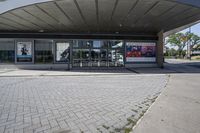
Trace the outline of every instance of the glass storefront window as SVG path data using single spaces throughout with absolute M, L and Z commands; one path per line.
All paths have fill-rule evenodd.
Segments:
M 73 66 L 78 66 L 78 63 L 80 67 L 89 66 L 95 67 L 98 66 L 104 66 L 102 67 L 111 66 L 123 66 L 124 64 L 124 52 L 123 41 L 106 40 L 91 40 L 87 41 L 83 40 L 78 40 L 76 46 L 79 46 L 73 49 L 73 62 L 74 62 Z M 79 53 L 80 51 L 80 55 Z
M 15 57 L 15 50 L 14 41 L 12 40 L 0 40 L 0 63 L 14 63 Z
M 90 53 L 89 49 L 82 49 L 82 59 L 89 59 L 90 57 Z
M 77 40 L 73 46 L 75 48 L 90 48 L 92 45 L 93 41 L 79 40 L 78 41 Z
M 81 49 L 73 49 L 73 53 L 71 54 L 73 54 L 73 58 L 76 59 L 81 59 Z
M 53 63 L 53 51 L 52 53 L 53 41 L 51 40 L 36 40 L 35 43 L 35 63 Z
M 69 42 L 56 42 L 56 62 L 68 62 L 70 58 L 70 46 Z

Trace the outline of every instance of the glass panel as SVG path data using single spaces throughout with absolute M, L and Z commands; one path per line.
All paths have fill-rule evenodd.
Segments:
M 77 40 L 78 47 L 76 47 L 73 51 L 73 63 L 77 63 L 76 64 L 80 63 L 79 67 L 90 66 L 104 66 L 102 67 L 109 66 L 120 66 L 124 65 L 123 62 L 123 50 L 124 52 L 123 45 L 123 41 L 104 41 L 100 40 L 88 41 L 83 41 L 79 40 L 78 42 Z M 79 55 L 78 51 L 82 51 L 81 52 Z
M 70 57 L 70 44 L 67 42 L 57 42 L 56 45 L 56 61 L 59 62 L 65 62 L 69 61 Z
M 90 53 L 89 49 L 82 49 L 82 66 L 85 67 L 90 66 Z
M 0 63 L 14 63 L 15 57 L 15 52 L 14 41 L 10 40 L 0 40 Z
M 73 54 L 72 52 L 73 60 L 73 67 L 80 67 L 81 65 L 81 56 L 82 52 L 81 49 L 73 49 Z
M 100 66 L 99 62 L 100 54 L 100 49 L 92 49 L 91 52 L 91 62 L 92 64 L 90 65 L 95 66 Z
M 82 53 L 81 49 L 73 49 L 73 59 L 81 59 L 81 53 Z
M 92 46 L 93 42 L 94 41 L 81 41 L 83 49 L 84 48 L 90 48 Z
M 107 50 L 105 49 L 101 49 L 100 52 L 100 66 L 107 66 Z
M 53 41 L 51 40 L 36 40 L 35 43 L 35 62 L 38 63 L 53 63 L 53 56 L 52 47 Z
M 89 49 L 82 49 L 82 59 L 87 59 L 87 61 L 90 57 Z
M 115 49 L 118 48 L 123 48 L 123 41 L 108 41 L 109 45 L 109 48 Z
M 77 41 L 76 42 L 73 46 L 75 48 L 90 48 L 92 46 L 92 42 L 94 41 L 87 41 L 83 40 L 85 41 L 79 40 Z
M 116 61 L 116 66 L 124 66 L 124 57 L 123 52 L 124 54 L 123 49 L 118 49 L 115 51 Z
M 109 66 L 115 66 L 116 56 L 115 50 L 109 50 L 108 53 L 108 58 Z

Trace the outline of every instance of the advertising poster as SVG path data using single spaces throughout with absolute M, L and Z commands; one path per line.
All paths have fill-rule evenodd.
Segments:
M 64 43 L 56 43 L 56 61 L 59 62 L 63 62 L 68 60 L 66 59 L 69 59 L 70 50 L 69 43 L 62 42 Z
M 126 45 L 126 61 L 129 62 L 156 62 L 156 44 L 151 42 L 127 42 Z
M 32 42 L 17 42 L 17 61 L 20 62 L 31 62 L 32 60 Z

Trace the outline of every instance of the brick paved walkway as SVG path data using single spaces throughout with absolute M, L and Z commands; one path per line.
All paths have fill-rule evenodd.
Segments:
M 60 76 L 51 77 L 0 77 L 0 132 L 10 133 L 14 132 L 16 133 L 51 132 L 68 131 L 76 133 L 81 132 L 88 133 L 103 132 L 123 132 L 133 126 L 136 120 L 140 118 L 142 114 L 148 108 L 155 98 L 162 90 L 166 84 L 168 79 L 168 75 L 120 75 L 122 76 L 114 75 L 109 75 L 105 76 L 73 76 L 59 77 Z

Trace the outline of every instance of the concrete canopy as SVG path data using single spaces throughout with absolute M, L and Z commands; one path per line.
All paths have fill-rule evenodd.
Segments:
M 111 34 L 115 33 L 122 34 L 156 34 L 161 31 L 167 32 L 176 28 L 193 23 L 200 20 L 200 0 L 53 0 L 55 1 L 47 0 L 28 0 L 16 3 L 16 0 L 7 0 L 0 2 L 0 33 L 28 33 L 26 32 L 34 33 L 38 33 L 42 32 L 47 33 L 90 33 Z

